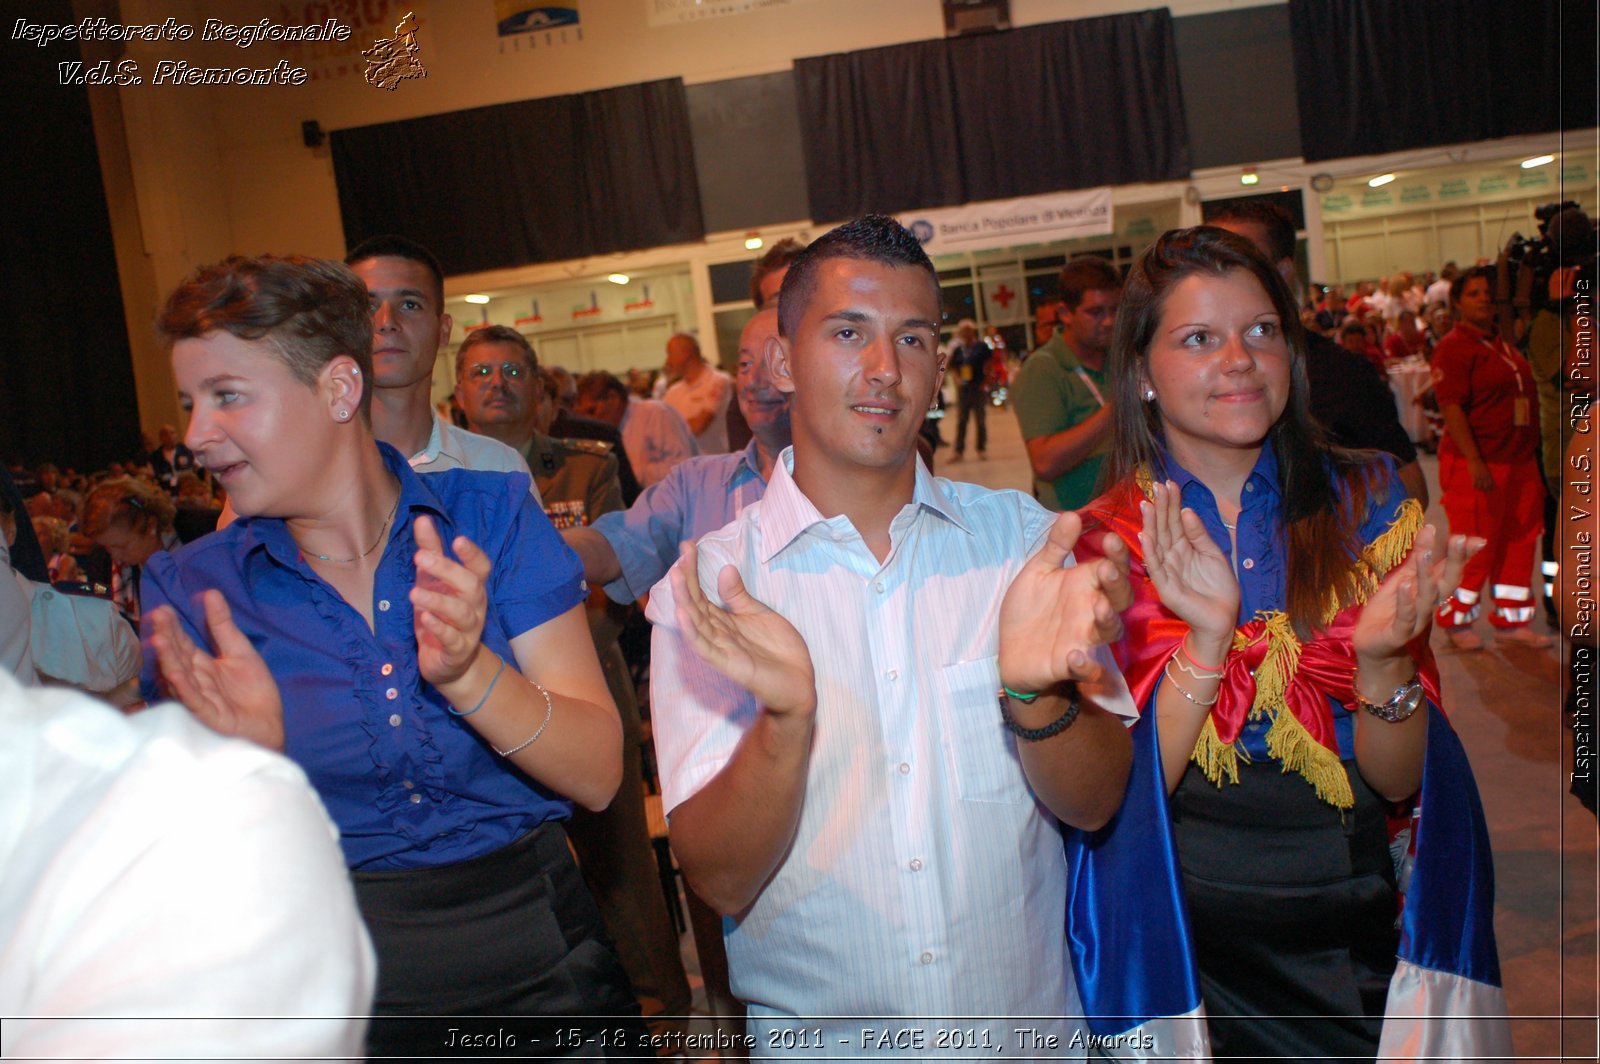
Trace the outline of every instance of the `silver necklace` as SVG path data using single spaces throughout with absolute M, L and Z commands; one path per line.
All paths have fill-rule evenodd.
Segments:
M 355 557 L 340 559 L 335 559 L 325 554 L 315 554 L 317 560 L 334 564 L 352 564 L 363 559 L 371 554 L 383 540 L 397 511 L 400 499 L 398 492 L 395 502 L 383 523 L 377 536 L 372 545 Z

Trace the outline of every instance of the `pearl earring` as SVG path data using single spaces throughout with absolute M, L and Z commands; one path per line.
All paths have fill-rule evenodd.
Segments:
M 1156 399 L 1156 394 L 1153 388 L 1146 387 L 1143 398 L 1148 402 L 1152 402 Z
M 350 411 L 346 409 L 342 409 L 337 412 L 337 416 L 340 421 L 345 421 L 349 419 L 350 415 Z

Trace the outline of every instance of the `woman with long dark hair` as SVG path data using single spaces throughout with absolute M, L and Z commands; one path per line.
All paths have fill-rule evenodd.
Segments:
M 1158 769 L 1169 800 L 1156 822 L 1170 820 L 1194 963 L 1218 1056 L 1300 1058 L 1373 1057 L 1402 943 L 1396 920 L 1403 895 L 1388 818 L 1420 791 L 1439 747 L 1460 751 L 1436 705 L 1440 694 L 1426 639 L 1439 586 L 1456 578 L 1474 546 L 1458 536 L 1434 556 L 1435 534 L 1399 485 L 1387 456 L 1330 447 L 1308 413 L 1303 336 L 1295 303 L 1280 275 L 1247 241 L 1217 228 L 1199 227 L 1167 233 L 1134 265 L 1126 281 L 1110 361 L 1115 438 L 1105 477 L 1111 491 L 1085 509 L 1085 554 L 1107 530 L 1137 545 L 1132 570 L 1136 596 L 1119 656 L 1147 727 L 1157 728 Z M 1463 852 L 1459 877 L 1490 877 L 1485 842 L 1479 867 Z M 1143 830 L 1127 811 L 1110 833 L 1115 834 Z

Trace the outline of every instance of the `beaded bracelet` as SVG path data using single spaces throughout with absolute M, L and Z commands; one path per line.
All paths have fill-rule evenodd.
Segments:
M 461 711 L 447 705 L 449 711 L 453 716 L 464 717 L 474 714 L 484 706 L 489 698 L 506 666 L 505 660 L 500 657 L 498 667 L 483 695 L 477 703 L 468 710 Z
M 496 747 L 496 753 L 503 757 L 509 757 L 531 745 L 541 737 L 551 720 L 553 712 L 553 702 L 549 691 L 541 684 L 529 678 L 528 682 L 537 688 L 544 698 L 546 713 L 544 720 L 533 735 L 521 743 L 507 750 L 500 750 Z
M 1057 719 L 1040 728 L 1027 728 L 1020 724 L 1010 715 L 1007 705 L 1008 688 L 1002 687 L 998 699 L 1002 722 L 1005 728 L 1019 738 L 1027 742 L 1035 742 L 1050 738 L 1068 728 L 1078 718 L 1081 707 L 1076 684 L 1068 684 L 1068 706 Z M 1037 699 L 1037 694 L 1023 704 Z

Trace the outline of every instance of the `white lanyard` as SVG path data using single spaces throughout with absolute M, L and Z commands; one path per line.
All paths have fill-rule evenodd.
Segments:
M 1074 370 L 1094 397 L 1100 407 L 1104 408 L 1107 404 L 1100 391 L 1082 366 L 1074 366 Z
M 1523 396 L 1525 391 L 1522 376 L 1518 365 L 1515 356 L 1510 353 L 1503 339 L 1497 337 L 1491 342 L 1487 337 L 1482 341 L 1496 353 L 1511 371 L 1517 387 L 1519 398 Z

